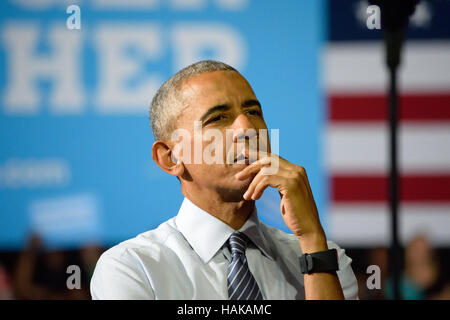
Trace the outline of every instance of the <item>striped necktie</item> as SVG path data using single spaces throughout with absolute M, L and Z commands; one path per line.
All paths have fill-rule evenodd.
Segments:
M 229 247 L 231 248 L 232 260 L 227 270 L 228 288 L 229 300 L 262 300 L 263 298 L 259 287 L 250 271 L 245 254 L 245 252 L 248 242 L 248 238 L 243 233 L 236 231 L 229 237 Z

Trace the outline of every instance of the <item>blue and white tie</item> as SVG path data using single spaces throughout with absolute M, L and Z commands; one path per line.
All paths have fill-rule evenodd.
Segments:
M 227 270 L 229 300 L 262 300 L 263 298 L 259 287 L 250 271 L 245 254 L 245 251 L 248 243 L 248 239 L 243 233 L 236 231 L 229 237 L 229 245 L 231 249 L 232 260 Z

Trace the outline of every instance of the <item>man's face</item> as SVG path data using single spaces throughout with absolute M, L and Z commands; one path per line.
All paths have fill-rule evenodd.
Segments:
M 208 164 L 202 159 L 201 163 L 184 163 L 186 170 L 193 182 L 201 188 L 212 188 L 225 195 L 230 199 L 242 200 L 242 195 L 246 190 L 253 177 L 243 181 L 237 180 L 234 175 L 246 167 L 249 163 L 237 163 L 228 159 L 230 148 L 234 148 L 235 157 L 239 156 L 237 152 L 237 144 L 244 145 L 248 151 L 249 140 L 239 140 L 243 132 L 249 132 L 248 129 L 254 129 L 259 136 L 261 129 L 267 129 L 260 105 L 252 89 L 246 80 L 238 73 L 231 71 L 216 71 L 200 74 L 189 79 L 181 86 L 181 95 L 183 103 L 186 106 L 180 114 L 177 120 L 177 129 L 186 129 L 190 134 L 190 147 L 192 155 L 197 151 L 193 150 L 201 144 L 203 150 L 217 142 L 213 139 L 204 141 L 203 137 L 209 132 L 220 132 L 223 140 L 220 144 L 222 161 Z M 194 135 L 194 121 L 201 121 L 201 127 L 197 127 Z M 269 142 L 266 135 L 267 150 L 270 151 Z M 260 136 L 256 139 L 260 141 Z M 197 135 L 201 132 L 202 136 Z M 213 149 L 213 155 L 216 155 Z

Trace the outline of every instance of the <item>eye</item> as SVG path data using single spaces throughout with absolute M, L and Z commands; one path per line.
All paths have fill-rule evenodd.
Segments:
M 221 114 L 222 115 L 218 115 L 210 119 L 205 123 L 207 124 L 212 122 L 216 122 L 222 120 L 226 118 L 226 116 Z
M 252 110 L 248 110 L 247 113 L 251 115 L 260 116 L 262 115 L 261 111 L 260 111 L 256 109 L 250 109 Z

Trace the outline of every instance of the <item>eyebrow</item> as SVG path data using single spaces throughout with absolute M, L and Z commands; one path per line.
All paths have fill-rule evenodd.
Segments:
M 246 100 L 243 104 L 243 107 L 249 107 L 258 106 L 262 111 L 262 109 L 261 105 L 259 101 L 254 99 L 248 99 L 250 100 Z
M 230 107 L 229 105 L 223 104 L 221 105 L 219 105 L 212 107 L 205 112 L 200 119 L 201 122 L 203 123 L 208 117 L 209 116 L 214 113 L 220 111 L 225 111 L 229 109 Z
M 200 120 L 202 123 L 212 114 L 216 112 L 223 111 L 230 109 L 230 106 L 227 104 L 220 104 L 222 105 L 217 105 L 209 109 L 201 116 Z M 250 99 L 243 102 L 242 107 L 245 108 L 257 106 L 262 110 L 260 102 L 254 99 Z

